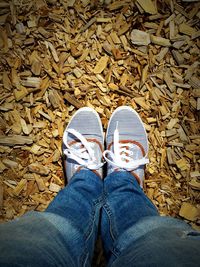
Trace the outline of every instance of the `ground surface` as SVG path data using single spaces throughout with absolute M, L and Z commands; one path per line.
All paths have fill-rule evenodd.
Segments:
M 31 210 L 43 211 L 64 184 L 61 160 L 61 145 L 63 130 L 73 113 L 82 106 L 94 107 L 100 115 L 105 130 L 112 111 L 117 107 L 123 105 L 130 105 L 139 112 L 148 133 L 150 148 L 149 156 L 150 162 L 146 170 L 145 191 L 157 207 L 162 215 L 181 216 L 198 229 L 200 220 L 199 198 L 200 194 L 199 149 L 200 139 L 199 131 L 200 97 L 199 63 L 200 33 L 199 28 L 200 6 L 199 2 L 191 3 L 179 1 L 143 1 L 118 1 L 102 3 L 101 1 L 59 1 L 49 0 L 23 1 L 0 1 L 0 153 L 0 217 L 1 221 L 11 220 Z

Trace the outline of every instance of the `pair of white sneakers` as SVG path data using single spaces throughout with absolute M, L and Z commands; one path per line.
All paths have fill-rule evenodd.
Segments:
M 139 114 L 133 109 L 127 106 L 121 106 L 114 111 L 109 121 L 106 135 L 105 150 L 104 149 L 104 135 L 101 121 L 97 112 L 89 107 L 85 107 L 78 110 L 72 117 L 64 132 L 63 139 L 63 153 L 65 156 L 64 162 L 67 179 L 69 181 L 74 174 L 81 169 L 87 169 L 91 170 L 103 178 L 103 166 L 107 161 L 107 175 L 115 171 L 126 171 L 131 172 L 141 186 L 143 185 L 144 173 L 144 166 L 149 162 L 147 157 L 148 151 L 148 143 L 147 134 Z

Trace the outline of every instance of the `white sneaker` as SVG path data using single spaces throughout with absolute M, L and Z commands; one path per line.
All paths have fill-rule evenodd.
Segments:
M 65 156 L 64 162 L 65 172 L 68 182 L 74 174 L 81 169 L 88 169 L 93 171 L 99 175 L 102 179 L 102 167 L 104 163 L 103 161 L 102 152 L 103 154 L 104 139 L 102 126 L 100 118 L 96 111 L 88 107 L 85 107 L 78 110 L 72 117 L 69 123 L 64 132 L 63 139 L 63 153 Z
M 149 161 L 147 157 L 148 149 L 148 143 L 147 134 L 142 121 L 138 113 L 130 107 L 126 106 L 121 106 L 115 110 L 111 117 L 109 121 L 106 137 L 106 149 L 103 154 L 105 159 L 108 163 L 107 170 L 107 175 L 115 171 L 128 171 L 132 173 L 139 183 L 141 187 L 143 187 L 144 173 L 144 167 Z

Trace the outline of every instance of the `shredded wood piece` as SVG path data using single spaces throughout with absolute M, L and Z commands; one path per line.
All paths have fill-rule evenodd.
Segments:
M 162 37 L 151 35 L 150 39 L 151 37 L 151 42 L 154 44 L 162 46 L 167 46 L 167 47 L 171 45 L 170 40 Z
M 13 146 L 18 145 L 31 144 L 33 143 L 33 139 L 30 137 L 22 136 L 18 135 L 15 135 L 11 136 L 0 136 L 0 144 L 2 145 Z
M 149 45 L 151 41 L 150 40 L 150 34 L 136 29 L 134 29 L 133 31 L 132 29 L 131 36 L 131 40 L 133 44 L 140 45 Z
M 51 183 L 49 187 L 49 190 L 53 192 L 59 192 L 61 188 L 60 186 L 54 183 Z
M 66 92 L 64 96 L 65 99 L 71 104 L 77 108 L 81 108 L 83 105 L 74 97 L 68 93 Z
M 24 191 L 24 189 L 27 184 L 27 183 L 26 179 L 21 179 L 21 180 L 18 184 L 13 191 L 14 195 L 18 196 L 21 192 L 23 189 Z
M 0 183 L 0 213 L 3 207 L 3 194 L 4 190 L 3 185 L 4 184 Z
M 55 61 L 55 62 L 59 62 L 59 60 L 56 50 L 53 45 L 53 44 L 47 41 L 46 42 L 47 48 L 48 46 L 52 54 L 53 58 Z
M 104 57 L 101 57 L 99 61 L 97 63 L 94 69 L 94 73 L 96 74 L 100 73 L 106 68 L 108 61 L 109 58 L 106 56 L 102 56 Z
M 28 167 L 31 172 L 43 175 L 48 175 L 50 171 L 47 167 L 42 165 L 38 163 L 33 163 L 28 166 Z
M 93 17 L 87 24 L 86 22 L 86 26 L 85 24 L 81 29 L 80 32 L 84 32 L 86 30 L 93 24 L 96 22 L 96 17 Z
M 194 221 L 200 218 L 200 209 L 196 208 L 195 206 L 190 204 L 191 203 L 184 202 L 181 207 L 179 214 L 182 218 L 183 217 L 188 220 L 193 221 Z
M 151 14 L 156 14 L 157 12 L 157 8 L 154 1 L 150 0 L 137 0 L 137 1 L 144 11 Z

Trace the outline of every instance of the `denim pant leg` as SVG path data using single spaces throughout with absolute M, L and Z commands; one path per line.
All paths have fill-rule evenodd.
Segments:
M 104 183 L 104 202 L 102 211 L 101 228 L 104 246 L 107 258 L 112 258 L 117 253 L 115 243 L 121 235 L 123 233 L 132 226 L 140 219 L 147 216 L 157 216 L 159 215 L 154 205 L 149 199 L 143 192 L 135 178 L 128 172 L 123 171 L 121 172 L 114 172 L 105 178 Z
M 183 221 L 169 217 L 151 216 L 139 220 L 135 225 L 125 231 L 119 238 L 115 244 L 115 247 L 118 254 L 110 259 L 108 266 L 117 267 L 125 266 L 126 267 L 177 267 L 200 267 L 200 232 L 194 230 L 187 224 Z
M 123 266 L 128 267 L 137 266 L 141 267 L 180 266 L 200 266 L 200 233 L 194 230 L 184 222 L 173 218 L 156 216 L 158 213 L 153 205 L 140 188 L 137 183 L 129 173 L 113 173 L 107 177 L 104 184 L 105 198 L 105 203 L 103 206 L 101 230 L 102 229 L 104 245 L 106 249 L 108 261 L 108 266 L 117 267 Z
M 93 254 L 93 251 L 98 229 L 99 217 L 100 207 L 101 209 L 103 184 L 100 178 L 92 172 L 87 170 L 82 170 L 72 178 L 67 187 L 60 191 L 45 212 L 31 212 L 22 217 L 0 225 L 0 266 L 8 267 L 19 266 L 36 266 L 40 267 L 45 266 L 68 266 L 72 267 L 85 266 L 90 266 Z

